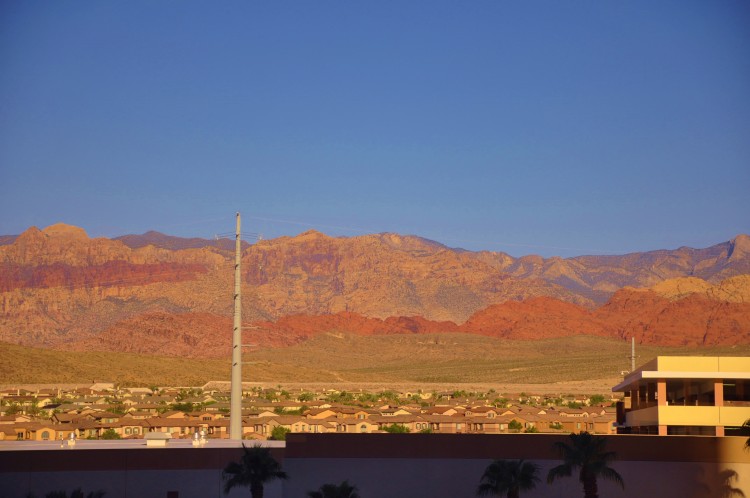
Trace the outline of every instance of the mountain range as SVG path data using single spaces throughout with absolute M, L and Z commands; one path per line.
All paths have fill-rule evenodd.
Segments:
M 424 238 L 387 233 L 350 237 L 333 237 L 311 230 L 294 237 L 284 237 L 243 245 L 242 262 L 243 319 L 248 328 L 245 339 L 261 348 L 294 345 L 326 332 L 360 335 L 454 333 L 523 340 L 584 335 L 636 340 L 645 344 L 706 346 L 750 344 L 750 237 L 745 234 L 704 249 L 683 248 L 620 255 L 541 258 L 533 255 L 516 258 L 502 252 L 475 252 L 450 248 Z M 41 230 L 33 226 L 18 236 L 0 236 L 0 341 L 52 349 L 119 351 L 201 357 L 228 356 L 231 343 L 234 241 L 175 237 L 153 232 L 114 238 L 90 238 L 83 229 L 62 223 Z

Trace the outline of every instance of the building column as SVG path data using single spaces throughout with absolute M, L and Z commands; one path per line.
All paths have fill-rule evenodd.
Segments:
M 657 382 L 657 406 L 666 406 L 667 404 L 666 380 L 660 378 Z
M 724 406 L 723 385 L 723 380 L 714 380 L 714 405 L 719 407 Z
M 658 428 L 658 435 L 661 436 L 665 436 L 668 434 L 667 429 L 667 425 L 659 425 Z
M 714 405 L 718 407 L 724 406 L 723 379 L 718 379 L 714 381 Z M 717 425 L 715 431 L 716 429 L 716 436 L 721 437 L 725 436 L 725 430 L 724 426 Z

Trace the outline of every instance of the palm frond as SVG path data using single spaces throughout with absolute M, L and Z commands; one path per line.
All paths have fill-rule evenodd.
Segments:
M 563 477 L 571 477 L 573 469 L 570 465 L 564 463 L 549 470 L 547 477 L 547 483 L 552 483 L 555 479 Z

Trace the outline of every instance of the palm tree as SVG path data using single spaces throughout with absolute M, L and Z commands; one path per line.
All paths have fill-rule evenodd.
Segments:
M 551 469 L 547 477 L 547 482 L 551 483 L 557 478 L 571 476 L 574 470 L 579 469 L 579 480 L 583 486 L 585 498 L 598 498 L 597 478 L 601 478 L 617 482 L 624 490 L 624 483 L 622 477 L 613 469 L 608 464 L 615 459 L 615 453 L 605 451 L 606 439 L 592 435 L 586 431 L 579 434 L 570 434 L 571 445 L 561 442 L 555 442 L 554 447 L 562 457 L 563 463 Z
M 527 462 L 523 460 L 494 460 L 486 469 L 481 479 L 480 484 L 477 490 L 477 496 L 502 496 L 504 493 L 507 498 L 518 498 L 521 491 L 525 491 L 533 489 L 540 480 L 537 475 L 539 471 L 539 466 L 531 462 Z
M 331 484 L 325 484 L 316 491 L 311 491 L 307 493 L 308 498 L 359 498 L 356 487 L 349 484 L 347 479 L 339 485 Z
M 228 493 L 233 488 L 237 486 L 244 486 L 249 487 L 252 498 L 263 498 L 265 483 L 278 479 L 286 479 L 287 475 L 281 468 L 280 464 L 272 457 L 269 448 L 256 445 L 250 448 L 245 447 L 243 442 L 243 455 L 239 462 L 230 462 L 224 469 L 222 475 L 224 482 L 224 493 Z

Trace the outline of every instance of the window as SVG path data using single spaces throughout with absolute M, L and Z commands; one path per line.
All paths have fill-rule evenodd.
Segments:
M 724 404 L 728 406 L 750 406 L 750 380 L 744 379 L 728 379 L 723 382 L 724 400 Z
M 41 435 L 43 441 L 44 440 L 49 440 L 49 432 L 47 431 L 43 431 Z
M 127 427 L 125 429 L 125 433 L 126 435 L 130 435 L 131 433 L 131 428 Z
M 367 431 L 367 426 L 366 424 L 362 424 L 360 427 L 360 432 L 362 433 L 366 433 Z

